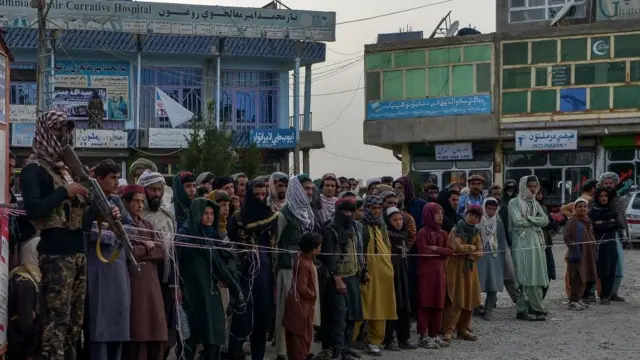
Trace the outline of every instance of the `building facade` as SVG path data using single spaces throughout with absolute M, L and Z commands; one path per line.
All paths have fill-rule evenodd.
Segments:
M 637 45 L 640 40 L 640 26 L 628 19 L 634 11 L 620 8 L 619 2 L 606 0 L 577 2 L 555 26 L 550 25 L 564 1 L 543 2 L 544 6 L 526 8 L 531 2 L 501 1 L 497 3 L 497 32 L 493 34 L 432 39 L 386 46 L 368 45 L 365 49 L 367 58 L 377 58 L 389 52 L 415 52 L 425 55 L 426 75 L 426 92 L 407 92 L 415 80 L 402 80 L 405 89 L 403 95 L 386 92 L 378 100 L 370 86 L 377 87 L 375 75 L 367 76 L 367 118 L 364 123 L 365 142 L 393 149 L 402 156 L 404 172 L 417 172 L 422 179 L 443 186 L 456 181 L 463 182 L 471 174 L 479 174 L 487 179 L 487 186 L 531 174 L 537 175 L 546 191 L 549 205 L 566 203 L 578 197 L 581 183 L 606 171 L 614 171 L 625 181 L 637 182 L 638 146 L 637 134 L 640 129 L 640 51 Z M 407 127 L 412 135 L 401 130 L 391 134 L 382 134 L 395 126 Z M 435 56 L 444 52 L 451 63 L 447 66 Z M 394 61 L 386 71 L 399 71 Z M 395 85 L 381 80 L 381 87 Z M 640 1 L 632 2 L 640 9 Z
M 73 25 L 67 16 L 51 10 L 54 24 L 47 31 L 49 46 L 47 61 L 50 70 L 46 92 L 49 108 L 67 112 L 76 123 L 76 151 L 90 167 L 107 157 L 121 162 L 125 169 L 134 157 L 146 157 L 156 162 L 161 172 L 169 176 L 179 172 L 179 149 L 186 146 L 186 138 L 190 133 L 191 123 L 173 128 L 159 101 L 157 88 L 203 121 L 218 123 L 221 129 L 230 131 L 235 147 L 245 148 L 254 143 L 262 149 L 266 169 L 289 172 L 289 152 L 298 145 L 303 151 L 323 147 L 322 133 L 311 131 L 311 65 L 325 61 L 326 44 L 312 40 L 334 41 L 335 32 L 335 13 L 171 4 L 145 3 L 152 15 L 123 15 L 114 28 L 91 29 L 85 16 L 83 26 Z M 4 15 L 0 25 L 5 27 L 7 44 L 14 55 L 10 83 L 11 148 L 18 157 L 18 162 L 29 154 L 35 127 L 37 92 L 36 80 L 37 31 L 12 17 L 16 11 L 29 15 L 36 9 L 20 8 Z M 97 92 L 105 105 L 103 129 L 88 129 L 88 100 Z M 300 111 L 294 115 L 289 109 L 295 88 L 299 89 Z M 292 84 L 291 73 L 296 67 L 305 69 L 305 77 Z M 72 5 L 83 9 L 97 2 L 91 0 L 72 0 Z M 167 16 L 184 16 L 189 11 L 189 22 L 167 21 Z M 108 1 L 114 12 L 132 2 Z M 0 13 L 10 6 L 28 6 L 28 2 L 14 2 L 0 8 Z M 208 16 L 209 23 L 198 23 L 200 16 Z M 287 27 L 298 21 L 298 28 Z M 131 22 L 144 29 L 132 28 Z

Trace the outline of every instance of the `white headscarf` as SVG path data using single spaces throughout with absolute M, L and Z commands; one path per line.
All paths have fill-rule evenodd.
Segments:
M 41 274 L 39 266 L 37 246 L 40 240 L 40 237 L 34 237 L 21 245 L 20 253 L 21 253 L 20 265 L 14 268 L 11 272 L 10 277 L 17 275 L 34 283 L 37 292 L 41 279 Z
M 534 181 L 534 180 L 528 180 L 531 178 L 535 178 L 535 180 L 539 184 L 538 178 L 534 175 L 527 175 L 520 178 L 519 185 L 519 191 L 518 195 L 521 212 L 524 215 L 531 215 L 531 207 L 538 203 L 535 198 L 536 193 L 535 195 L 529 190 L 527 185 L 529 181 Z
M 298 178 L 295 175 L 290 177 L 285 199 L 288 208 L 295 217 L 302 223 L 302 227 L 304 231 L 312 231 L 314 226 L 314 215 L 311 207 L 310 200 L 307 195 Z
M 487 197 L 483 202 L 482 209 L 483 207 L 483 214 L 480 222 L 478 226 L 484 246 L 485 248 L 487 243 L 490 245 L 490 249 L 493 256 L 496 257 L 498 254 L 498 240 L 496 234 L 497 227 L 498 221 L 498 211 L 492 216 L 487 215 L 486 206 L 488 202 L 492 201 L 496 203 L 499 210 L 499 203 L 496 198 L 491 197 Z
M 281 172 L 275 172 L 271 175 L 268 187 L 269 193 L 268 197 L 267 202 L 271 209 L 274 213 L 279 211 L 286 203 L 286 196 L 284 200 L 279 200 L 276 188 L 276 179 L 285 179 L 289 176 Z

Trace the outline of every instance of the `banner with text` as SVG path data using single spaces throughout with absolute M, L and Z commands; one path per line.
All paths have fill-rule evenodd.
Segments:
M 54 108 L 60 111 L 66 111 L 71 120 L 88 120 L 88 103 L 93 95 L 93 91 L 96 90 L 104 103 L 105 113 L 105 120 L 127 121 L 131 119 L 130 109 L 131 99 L 131 65 L 127 62 L 94 62 L 72 61 L 60 61 L 55 64 Z M 71 90 L 78 92 L 72 93 L 64 93 Z
M 37 115 L 37 105 L 18 105 L 10 104 L 10 112 L 9 119 L 12 124 L 19 123 L 35 123 Z
M 35 133 L 35 123 L 19 123 L 11 125 L 11 147 L 32 147 L 34 137 Z
M 63 0 L 54 0 L 47 18 L 47 26 L 51 28 L 74 30 L 97 30 L 149 34 L 161 34 L 267 38 L 324 41 L 335 41 L 336 13 L 300 10 L 287 10 L 256 8 L 240 8 L 236 7 L 124 1 Z M 0 27 L 34 27 L 37 22 L 37 11 L 30 6 L 30 2 L 26 0 L 0 0 Z
M 126 131 L 116 130 L 92 129 L 75 129 L 75 146 L 79 148 L 118 148 L 123 149 L 128 147 L 127 141 L 128 139 Z

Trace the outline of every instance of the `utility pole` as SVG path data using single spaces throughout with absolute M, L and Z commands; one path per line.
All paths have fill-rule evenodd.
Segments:
M 31 0 L 31 7 L 37 9 L 37 25 L 38 29 L 37 48 L 37 65 L 36 69 L 37 73 L 37 113 L 38 115 L 48 110 L 48 105 L 46 100 L 47 86 L 46 78 L 48 73 L 48 68 L 47 63 L 48 55 L 47 32 L 46 21 L 48 13 L 51 8 L 53 1 L 46 2 L 46 0 Z
M 295 47 L 296 53 L 293 80 L 294 81 L 293 88 L 293 118 L 296 142 L 293 156 L 294 166 L 294 174 L 300 174 L 300 149 L 299 145 L 300 123 L 300 55 L 304 44 L 300 41 L 296 41 Z

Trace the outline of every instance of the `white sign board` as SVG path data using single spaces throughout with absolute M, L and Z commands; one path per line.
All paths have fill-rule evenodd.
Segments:
M 472 143 L 452 143 L 450 144 L 439 144 L 435 145 L 435 157 L 437 161 L 458 160 L 473 160 L 473 152 Z
M 75 148 L 117 148 L 127 148 L 128 144 L 127 132 L 119 130 L 89 129 L 75 129 Z
M 168 148 L 175 149 L 188 147 L 188 140 L 191 136 L 192 129 L 179 129 L 157 128 L 149 128 L 149 148 Z
M 35 123 L 37 114 L 37 105 L 16 105 L 12 104 L 10 107 L 10 114 L 9 119 L 12 124 L 19 123 Z
M 535 131 L 516 131 L 515 138 L 515 145 L 516 151 L 538 151 L 561 150 L 577 150 L 578 146 L 578 130 L 537 130 Z

